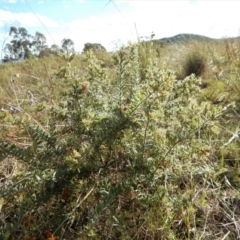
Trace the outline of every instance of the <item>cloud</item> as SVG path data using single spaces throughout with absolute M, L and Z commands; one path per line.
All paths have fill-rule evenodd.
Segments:
M 74 0 L 74 2 L 77 2 L 82 3 L 86 1 L 87 0 Z
M 7 35 L 3 33 L 0 33 L 0 41 L 3 42 L 7 37 Z M 1 45 L 0 47 L 1 49 Z
M 239 28 L 235 21 L 235 25 L 230 21 L 226 21 L 219 25 L 216 23 L 221 21 L 222 12 L 220 10 L 214 22 L 213 20 L 212 12 L 213 6 L 209 6 L 205 4 L 195 2 L 194 4 L 184 1 L 172 1 L 168 2 L 164 1 L 118 1 L 118 8 L 114 13 L 101 15 L 90 16 L 86 18 L 69 22 L 63 21 L 59 23 L 58 33 L 53 36 L 57 39 L 62 39 L 65 37 L 71 38 L 75 43 L 76 49 L 82 49 L 85 42 L 95 42 L 100 43 L 110 50 L 114 46 L 113 42 L 120 42 L 124 44 L 129 40 L 136 41 L 138 36 L 144 36 L 149 37 L 153 31 L 156 35 L 156 38 L 166 37 L 175 35 L 179 33 L 193 33 L 207 35 L 211 37 L 221 37 L 222 27 L 226 28 L 230 25 L 238 30 Z M 122 10 L 123 3 L 128 5 L 128 10 Z M 227 33 L 231 34 L 229 30 Z M 105 10 L 107 12 L 107 6 Z
M 240 5 L 240 1 L 226 1 L 201 1 L 197 0 L 185 1 L 136 1 L 115 0 L 117 8 L 111 2 L 98 14 L 90 15 L 84 18 L 80 17 L 73 21 L 52 20 L 49 16 L 37 15 L 47 28 L 55 42 L 52 41 L 48 34 L 44 29 L 43 33 L 48 39 L 48 45 L 55 43 L 60 45 L 62 38 L 69 38 L 74 41 L 76 50 L 81 51 L 85 43 L 90 42 L 100 43 L 110 51 L 116 42 L 125 44 L 128 40 L 137 41 L 137 36 L 144 36 L 149 37 L 153 31 L 156 35 L 156 39 L 164 37 L 169 37 L 181 33 L 192 33 L 205 35 L 211 37 L 218 38 L 226 36 L 235 36 L 239 34 L 240 28 L 240 16 L 238 12 Z M 42 25 L 33 13 L 13 13 L 9 11 L 0 10 L 0 26 L 4 26 L 6 22 L 10 24 L 18 21 L 21 26 L 28 28 L 32 27 L 37 31 L 42 32 Z M 66 5 L 71 6 L 69 2 L 65 0 Z M 73 0 L 76 2 L 84 2 L 81 0 Z
M 16 3 L 18 1 L 16 0 L 0 0 L 0 2 L 11 3 Z
M 139 31 L 146 33 L 147 29 L 155 29 L 159 35 L 161 31 L 166 34 L 174 34 L 178 31 L 179 33 L 184 32 L 196 33 L 209 35 L 211 37 L 216 37 L 218 38 L 225 34 L 236 35 L 239 27 L 240 19 L 239 13 L 240 3 L 239 1 L 196 1 L 192 2 L 186 1 L 129 1 L 129 4 L 133 9 L 132 13 L 125 15 L 128 21 L 135 21 L 139 27 Z
M 75 42 L 75 46 L 77 50 L 82 50 L 84 44 L 88 42 L 95 43 L 100 43 L 110 51 L 113 47 L 113 42 L 121 40 L 122 43 L 126 43 L 130 39 L 136 41 L 137 37 L 132 31 L 129 27 L 127 22 L 123 21 L 122 17 L 117 14 L 112 14 L 104 17 L 90 16 L 90 18 L 74 20 L 76 21 L 66 22 L 62 21 L 58 30 L 59 34 L 64 32 L 64 36 L 61 38 L 66 37 L 71 38 Z M 55 38 L 60 38 L 55 35 Z
M 43 22 L 46 27 L 58 27 L 58 23 L 55 21 L 45 16 L 38 14 L 37 13 L 38 18 L 35 18 L 37 17 L 32 13 L 14 13 L 10 11 L 2 10 L 0 8 L 0 27 L 5 25 L 6 24 L 15 24 L 16 22 L 17 21 L 20 25 L 26 27 L 24 28 L 33 27 L 38 27 L 43 25 L 40 23 L 42 22 Z M 39 23 L 38 17 L 41 21 Z

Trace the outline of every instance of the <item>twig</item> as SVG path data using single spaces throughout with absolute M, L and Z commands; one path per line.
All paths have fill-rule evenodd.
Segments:
M 209 210 L 206 215 L 206 217 L 204 225 L 204 230 L 199 239 L 199 240 L 202 239 L 203 235 L 204 236 L 206 229 L 208 216 L 209 214 Z
M 80 206 L 88 197 L 92 192 L 94 189 L 94 188 L 93 186 L 90 190 L 81 201 L 79 204 L 78 203 L 74 210 L 78 208 L 79 206 L 80 208 Z M 77 201 L 78 202 L 80 197 L 79 197 Z
M 228 231 L 226 235 L 221 239 L 224 240 L 228 237 L 228 236 L 230 233 L 230 231 Z
M 144 133 L 143 147 L 142 154 L 142 160 L 144 157 L 144 155 L 146 143 L 147 132 L 149 125 L 150 120 L 149 116 L 149 112 L 148 115 L 148 117 L 147 122 Z
M 222 148 L 232 143 L 233 141 L 234 140 L 239 137 L 239 131 L 235 131 L 237 132 L 233 133 L 233 135 L 228 141 L 228 142 L 223 145 Z
M 58 228 L 59 230 L 61 226 L 68 220 L 70 215 L 73 215 L 71 214 L 85 201 L 94 189 L 94 187 L 92 187 L 88 193 L 86 195 L 81 201 L 80 203 L 75 206 L 75 208 L 71 211 L 72 212 L 68 214 L 69 216 L 68 215 L 58 227 L 55 231 L 54 234 L 58 231 Z M 79 195 L 77 202 L 80 200 L 80 196 Z

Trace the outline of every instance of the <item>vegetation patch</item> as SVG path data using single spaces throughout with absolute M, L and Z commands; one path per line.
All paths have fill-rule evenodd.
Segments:
M 217 81 L 213 74 L 208 79 L 202 79 L 205 69 L 210 76 L 212 67 L 209 60 L 213 55 L 201 57 L 197 52 L 186 57 L 185 76 L 179 82 L 168 55 L 164 55 L 168 46 L 159 49 L 159 45 L 143 42 L 123 47 L 113 54 L 88 50 L 80 55 L 66 49 L 65 54 L 39 59 L 32 59 L 15 64 L 11 63 L 4 64 L 1 68 L 1 81 L 6 83 L 0 90 L 0 129 L 0 239 L 179 239 L 237 239 L 239 235 L 239 196 L 238 189 L 240 178 L 238 167 L 239 156 L 238 131 L 238 121 L 237 94 L 226 101 L 221 100 L 221 94 L 235 88 L 233 74 L 231 71 L 231 83 L 219 84 L 219 90 L 214 92 L 214 99 L 220 99 L 218 102 L 212 101 L 210 92 L 213 84 L 202 90 L 202 80 Z M 232 69 L 236 69 L 231 62 Z

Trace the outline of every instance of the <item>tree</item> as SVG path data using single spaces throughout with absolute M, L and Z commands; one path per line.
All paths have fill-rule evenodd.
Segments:
M 42 33 L 38 32 L 35 33 L 35 36 L 30 35 L 26 29 L 22 27 L 17 28 L 12 26 L 9 32 L 9 36 L 11 36 L 11 41 L 6 44 L 3 50 L 4 54 L 5 53 L 4 57 L 3 62 L 16 61 L 32 58 L 30 57 L 34 56 L 38 57 L 41 51 L 42 51 L 47 48 L 46 42 L 46 38 Z
M 74 50 L 74 43 L 71 39 L 65 38 L 64 38 L 61 43 L 62 43 L 62 48 L 63 52 L 67 53 L 68 52 L 73 52 Z
M 105 46 L 104 48 L 101 44 L 97 43 L 85 43 L 84 46 L 83 52 L 90 51 L 88 50 L 99 51 L 104 51 L 106 52 Z
M 60 50 L 59 46 L 55 44 L 51 45 L 51 50 L 57 52 L 57 54 Z
M 60 50 L 59 46 L 55 44 L 54 44 L 50 47 L 51 48 L 47 47 L 41 50 L 39 54 L 38 55 L 39 58 L 49 57 L 53 56 L 57 56 L 59 54 Z
M 15 61 L 28 58 L 32 55 L 30 49 L 31 44 L 31 40 L 32 36 L 29 34 L 28 33 L 26 29 L 22 27 L 17 28 L 15 27 L 11 27 L 9 33 L 9 34 L 12 38 L 12 40 L 5 46 L 4 51 L 5 52 L 4 61 Z
M 31 44 L 32 52 L 33 50 L 36 56 L 40 54 L 41 51 L 47 48 L 46 39 L 46 38 L 42 33 L 38 32 L 37 33 L 36 31 L 35 36 Z
M 8 43 L 9 44 L 6 44 L 3 50 L 3 52 L 5 52 L 4 58 L 2 60 L 3 62 L 7 62 L 12 61 L 14 60 L 13 53 L 13 47 L 12 45 Z
M 39 58 L 49 57 L 54 56 L 55 56 L 59 53 L 56 51 L 54 51 L 50 48 L 45 48 L 42 50 L 41 51 L 38 55 Z

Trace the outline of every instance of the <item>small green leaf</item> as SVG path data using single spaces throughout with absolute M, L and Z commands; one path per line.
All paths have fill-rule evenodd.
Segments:
M 6 112 L 4 112 L 0 111 L 0 119 L 2 119 L 6 117 Z

